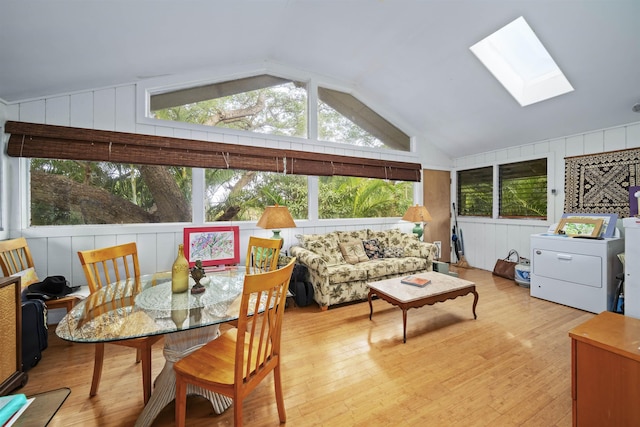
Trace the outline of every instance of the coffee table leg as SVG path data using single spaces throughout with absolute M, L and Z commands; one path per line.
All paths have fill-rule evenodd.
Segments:
M 370 308 L 370 314 L 369 318 L 371 321 L 372 317 L 373 310 L 372 305 L 372 293 L 371 288 L 368 294 L 368 301 Z
M 474 289 L 472 292 L 474 295 L 474 299 L 473 306 L 472 310 L 473 310 L 474 319 L 477 319 L 476 310 L 477 303 L 479 298 L 478 294 Z
M 406 330 L 407 314 L 407 310 L 406 308 L 402 308 L 403 316 L 403 343 L 406 343 Z

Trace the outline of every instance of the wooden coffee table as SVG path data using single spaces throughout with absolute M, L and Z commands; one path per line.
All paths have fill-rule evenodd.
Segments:
M 420 277 L 424 277 L 432 281 L 424 287 L 419 287 L 400 283 L 404 276 L 368 283 L 369 288 L 368 299 L 370 310 L 370 321 L 373 313 L 372 296 L 376 295 L 381 299 L 393 305 L 401 308 L 403 313 L 403 342 L 406 343 L 406 332 L 407 310 L 411 308 L 417 308 L 427 305 L 431 305 L 471 293 L 475 296 L 472 309 L 475 320 L 477 319 L 476 308 L 478 297 L 474 283 L 448 275 L 435 272 L 427 272 L 414 275 Z

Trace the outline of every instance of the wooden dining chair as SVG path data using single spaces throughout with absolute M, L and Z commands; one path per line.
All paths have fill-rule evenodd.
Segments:
M 280 239 L 261 238 L 260 237 L 250 236 L 245 265 L 246 265 L 246 273 L 251 274 L 260 273 L 277 269 L 278 259 L 282 242 Z
M 140 276 L 140 271 L 136 243 L 132 242 L 115 246 L 77 252 L 90 289 L 91 295 L 107 284 Z M 145 405 L 151 396 L 151 355 L 152 345 L 163 337 L 159 335 L 156 336 L 109 342 L 109 344 L 113 344 L 137 348 L 136 362 L 141 362 L 143 382 L 143 392 Z M 90 396 L 96 396 L 101 377 L 104 358 L 104 343 L 96 343 L 93 375 Z
M 188 385 L 198 386 L 233 399 L 235 426 L 241 426 L 243 401 L 270 372 L 274 372 L 275 394 L 280 423 L 284 423 L 286 419 L 280 369 L 280 350 L 283 316 L 289 283 L 295 261 L 295 257 L 285 267 L 262 273 L 245 275 L 239 311 L 238 327 L 230 329 L 223 334 L 174 364 L 176 379 L 175 413 L 177 426 L 186 426 L 186 397 Z
M 25 238 L 21 237 L 8 240 L 0 241 L 0 264 L 4 276 L 10 276 L 26 270 L 30 268 L 34 269 L 34 278 L 35 276 L 35 268 L 31 252 Z M 59 298 L 51 299 L 44 301 L 48 310 L 64 308 L 68 313 L 79 299 L 77 296 L 65 296 Z M 30 283 L 23 283 L 23 288 Z

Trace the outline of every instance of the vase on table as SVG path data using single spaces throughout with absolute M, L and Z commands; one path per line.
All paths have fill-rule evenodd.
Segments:
M 183 244 L 179 244 L 178 249 L 178 253 L 176 259 L 173 264 L 172 269 L 172 293 L 179 293 L 186 292 L 189 287 L 189 264 L 184 254 L 184 249 Z

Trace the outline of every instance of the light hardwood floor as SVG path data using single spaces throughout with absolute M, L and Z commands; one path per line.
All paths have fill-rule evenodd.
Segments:
M 408 311 L 407 344 L 402 344 L 402 315 L 400 310 L 380 300 L 374 301 L 373 320 L 369 320 L 369 305 L 365 302 L 333 308 L 322 313 L 317 306 L 288 308 L 285 314 L 282 349 L 282 369 L 288 426 L 571 426 L 570 361 L 569 329 L 595 316 L 590 313 L 530 297 L 528 289 L 479 269 L 458 269 L 461 277 L 476 282 L 479 295 L 476 320 L 472 320 L 472 295 Z M 135 364 L 135 350 L 117 346 L 106 346 L 103 375 L 98 395 L 89 399 L 94 347 L 89 344 L 70 344 L 57 338 L 51 326 L 49 344 L 40 363 L 30 371 L 28 384 L 19 391 L 30 394 L 65 386 L 73 391 L 49 426 L 55 427 L 84 426 L 132 426 L 143 406 L 140 366 Z M 272 379 L 268 377 L 245 402 L 245 424 L 253 426 L 279 426 Z M 213 414 L 209 403 L 200 398 L 190 396 L 187 411 L 187 426 L 231 426 L 233 422 L 231 409 L 220 415 Z M 171 403 L 160 413 L 153 426 L 173 426 L 173 407 Z M 164 363 L 162 341 L 154 346 L 153 373 L 158 374 Z

